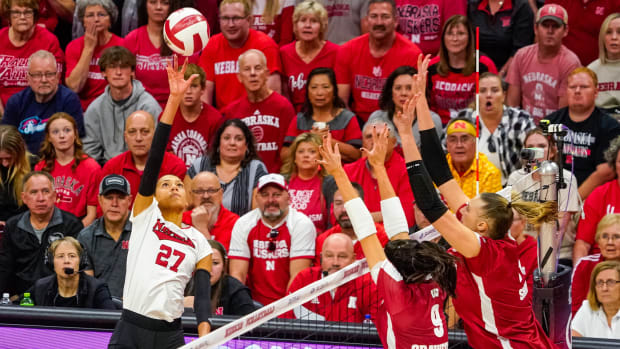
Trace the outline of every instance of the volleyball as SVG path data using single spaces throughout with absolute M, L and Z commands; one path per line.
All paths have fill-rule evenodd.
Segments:
M 204 49 L 209 39 L 209 28 L 207 20 L 200 12 L 195 9 L 186 7 L 175 11 L 165 20 L 163 35 L 165 41 L 172 51 L 184 56 L 190 56 Z

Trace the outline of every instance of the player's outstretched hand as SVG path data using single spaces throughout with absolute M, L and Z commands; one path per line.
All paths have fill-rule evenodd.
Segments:
M 413 89 L 416 93 L 420 93 L 424 96 L 426 92 L 428 67 L 430 62 L 431 56 L 429 55 L 425 56 L 421 54 L 418 56 L 417 67 L 418 73 L 414 75 L 413 79 L 414 79 Z
M 403 111 L 398 111 L 394 117 L 393 122 L 401 135 L 411 133 L 413 123 L 416 118 L 416 107 L 418 99 L 423 95 L 419 92 L 417 92 L 407 100 L 403 106 Z
M 362 156 L 367 158 L 370 164 L 373 168 L 377 168 L 379 166 L 384 166 L 388 145 L 389 129 L 386 123 L 382 131 L 378 134 L 375 126 L 373 126 L 372 132 L 373 148 L 370 150 L 365 148 L 361 148 Z
M 178 64 L 178 57 L 174 55 L 172 66 L 170 65 L 167 66 L 167 70 L 170 92 L 170 96 L 173 97 L 181 98 L 192 83 L 194 79 L 198 78 L 198 74 L 193 74 L 186 81 L 184 77 L 187 65 L 187 58 L 185 61 L 181 69 L 179 71 Z
M 317 159 L 317 163 L 323 166 L 330 175 L 334 175 L 338 171 L 343 169 L 342 164 L 341 157 L 337 143 L 332 145 L 332 136 L 328 133 L 323 139 L 323 143 L 319 150 L 322 159 L 318 160 Z

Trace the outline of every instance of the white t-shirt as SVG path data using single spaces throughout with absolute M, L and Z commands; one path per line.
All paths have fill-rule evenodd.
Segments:
M 603 338 L 610 339 L 620 339 L 620 311 L 617 312 L 612 319 L 611 323 L 611 327 L 609 327 L 606 316 L 601 307 L 596 311 L 592 310 L 588 301 L 589 300 L 584 300 L 581 306 L 577 312 L 572 322 L 571 328 L 585 337 Z
M 213 252 L 204 235 L 192 227 L 181 228 L 163 218 L 158 206 L 158 202 L 153 198 L 151 205 L 135 217 L 131 214 L 132 228 L 127 259 L 127 266 L 123 297 L 123 304 L 124 308 L 147 317 L 171 322 L 181 316 L 184 310 L 183 301 L 185 288 L 191 277 L 198 262 Z

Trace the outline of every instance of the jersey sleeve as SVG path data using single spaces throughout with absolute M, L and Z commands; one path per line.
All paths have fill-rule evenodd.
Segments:
M 232 229 L 229 253 L 229 257 L 233 259 L 242 259 L 249 260 L 251 257 L 251 252 L 247 242 L 249 233 L 256 223 L 256 219 L 252 219 L 256 216 L 256 211 L 252 211 L 247 214 L 239 218 Z
M 602 211 L 602 207 L 598 207 L 606 201 L 599 194 L 604 191 L 595 189 L 584 202 L 582 216 L 577 227 L 576 240 L 581 240 L 591 245 L 595 243 L 594 239 L 596 231 L 596 227 L 602 216 L 600 212 Z M 602 187 L 597 188 L 602 190 Z
M 130 216 L 130 220 L 132 224 L 132 232 L 130 236 L 130 246 L 138 248 L 141 246 L 145 239 L 147 230 L 155 223 L 160 213 L 157 200 L 153 197 L 152 201 L 149 207 L 145 209 L 137 215 L 134 216 L 133 208 Z
M 376 284 L 379 299 L 383 300 L 386 310 L 391 314 L 395 314 L 407 309 L 410 309 L 414 301 L 402 277 L 390 261 L 386 259 L 379 263 L 378 263 L 372 268 L 371 273 L 373 280 Z
M 289 211 L 290 219 L 287 223 L 289 230 L 291 233 L 291 246 L 290 257 L 291 259 L 304 258 L 312 259 L 315 255 L 316 229 L 314 225 L 310 219 L 301 213 L 295 211 L 294 215 L 291 215 L 291 211 Z
M 491 269 L 495 267 L 496 263 L 505 259 L 504 244 L 501 244 L 496 241 L 477 235 L 480 245 L 480 251 L 477 256 L 469 258 L 465 258 L 465 262 L 472 272 L 479 276 L 482 276 L 488 273 Z
M 201 261 L 204 258 L 212 254 L 212 249 L 210 245 L 204 235 L 194 228 L 192 227 L 188 229 L 192 229 L 197 238 L 196 239 L 197 244 L 196 245 L 196 251 L 197 261 Z

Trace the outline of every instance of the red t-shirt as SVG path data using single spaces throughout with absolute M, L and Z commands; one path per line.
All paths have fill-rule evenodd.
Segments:
M 457 14 L 466 15 L 465 8 L 466 1 L 440 0 L 396 0 L 399 23 L 397 30 L 413 43 L 419 46 L 423 53 L 435 55 L 439 52 L 441 41 L 441 35 L 444 24 L 450 17 Z
M 211 238 L 219 242 L 223 245 L 227 252 L 229 251 L 232 230 L 235 224 L 239 217 L 238 215 L 227 210 L 224 206 L 220 205 L 220 209 L 217 220 L 214 225 L 209 232 L 211 234 Z M 182 222 L 188 225 L 193 226 L 191 214 L 192 212 L 191 210 L 183 212 Z
M 590 280 L 592 271 L 596 265 L 603 261 L 602 255 L 599 253 L 580 258 L 574 268 L 571 280 L 571 304 L 572 316 L 574 317 L 577 312 L 586 298 L 589 291 Z
M 147 92 L 151 94 L 157 101 L 164 110 L 169 94 L 169 88 L 166 68 L 172 61 L 174 56 L 179 57 L 179 63 L 183 63 L 187 57 L 189 63 L 198 63 L 200 52 L 188 57 L 177 55 L 173 53 L 173 55 L 162 57 L 160 54 L 160 48 L 156 48 L 150 40 L 146 25 L 136 29 L 129 33 L 124 39 L 124 46 L 136 56 L 136 60 L 135 79 L 141 81 Z
M 316 248 L 315 265 L 320 265 L 320 256 L 322 249 L 323 244 L 327 237 L 333 234 L 342 232 L 342 228 L 338 224 L 317 236 L 316 243 Z M 383 247 L 389 242 L 389 238 L 388 238 L 382 223 L 375 223 L 375 225 L 377 232 L 376 234 L 380 242 Z M 353 240 L 354 247 L 354 251 L 356 255 L 356 259 L 361 259 L 365 258 L 360 242 L 357 240 Z
M 372 317 L 376 316 L 378 304 L 376 289 L 368 274 L 366 274 L 337 287 L 333 292 L 323 292 L 314 299 L 287 313 L 282 317 L 311 320 L 349 322 L 363 322 L 367 313 Z M 323 278 L 321 266 L 315 266 L 300 271 L 290 285 L 288 292 L 290 294 L 316 281 Z
M 357 119 L 353 113 L 347 109 L 343 109 L 334 119 L 327 123 L 332 138 L 339 141 L 350 144 L 359 148 L 362 144 L 362 133 Z M 295 139 L 298 135 L 311 130 L 314 123 L 314 120 L 305 117 L 302 113 L 298 113 L 289 125 L 284 142 L 284 145 L 289 146 Z
M 96 47 L 89 65 L 88 77 L 82 89 L 78 94 L 82 104 L 82 109 L 85 111 L 92 101 L 99 96 L 104 93 L 107 82 L 101 72 L 98 62 L 102 53 L 106 48 L 114 46 L 123 46 L 123 39 L 113 34 L 106 45 Z M 69 76 L 77 64 L 84 48 L 84 35 L 70 42 L 66 48 L 67 64 L 66 77 Z
M 296 41 L 281 47 L 280 52 L 282 62 L 283 74 L 287 82 L 286 88 L 296 111 L 300 112 L 302 108 L 303 104 L 306 99 L 306 90 L 307 78 L 309 74 L 313 69 L 321 67 L 334 68 L 336 58 L 339 46 L 333 43 L 326 41 L 324 46 L 314 59 L 308 63 L 304 62 L 297 53 L 295 47 Z
M 470 103 L 474 101 L 476 90 L 476 78 L 475 73 L 466 76 L 461 73 L 463 69 L 453 69 L 445 76 L 440 75 L 437 71 L 437 65 L 440 57 L 436 56 L 429 64 L 427 93 L 429 98 L 429 105 L 430 109 L 439 114 L 444 125 L 448 123 L 450 119 L 456 116 L 460 110 L 467 108 Z M 497 74 L 497 70 L 492 60 L 485 56 L 480 56 L 480 74 L 488 71 Z
M 391 156 L 385 163 L 386 170 L 391 183 L 397 195 L 400 199 L 404 211 L 407 218 L 408 227 L 415 225 L 413 206 L 414 199 L 406 169 L 405 162 L 402 156 L 394 151 Z M 381 199 L 378 188 L 377 180 L 373 178 L 368 167 L 366 158 L 362 158 L 352 163 L 344 165 L 344 169 L 351 181 L 356 182 L 361 185 L 364 191 L 364 201 L 370 212 L 380 212 L 381 208 L 380 205 Z
M 405 283 L 401 275 L 389 261 L 385 259 L 375 265 L 371 271 L 372 277 L 376 285 L 379 298 L 382 302 L 379 308 L 378 315 L 374 322 L 383 344 L 384 348 L 406 349 L 419 348 L 448 348 L 448 331 L 443 306 L 447 295 L 435 282 L 431 282 L 411 284 Z
M 533 274 L 535 270 L 538 266 L 538 260 L 537 255 L 538 251 L 538 247 L 536 239 L 529 235 L 525 235 L 525 240 L 520 244 L 518 246 L 520 264 L 520 268 L 526 272 L 524 274 L 527 281 L 528 291 L 527 298 L 531 305 L 533 293 Z
M 342 45 L 339 50 L 335 68 L 338 84 L 350 85 L 352 99 L 351 110 L 365 121 L 368 120 L 369 114 L 379 109 L 378 101 L 387 77 L 397 68 L 404 65 L 409 65 L 417 68 L 417 60 L 421 52 L 419 48 L 401 35 L 397 33 L 392 47 L 384 56 L 377 58 L 371 56 L 369 45 L 369 34 L 364 34 Z
M 3 106 L 6 106 L 7 101 L 11 96 L 27 87 L 28 60 L 31 54 L 39 50 L 45 50 L 51 52 L 56 58 L 58 71 L 62 72 L 65 60 L 65 56 L 55 35 L 40 26 L 35 25 L 34 33 L 30 40 L 24 45 L 20 47 L 14 46 L 9 39 L 9 27 L 0 29 L 0 98 Z
M 283 0 L 279 2 L 280 8 L 273 20 L 272 24 L 265 24 L 262 14 L 264 13 L 265 1 L 255 1 L 253 10 L 251 28 L 258 31 L 265 33 L 281 46 L 290 43 L 293 39 L 293 23 L 292 19 L 295 6 L 295 0 Z
M 590 254 L 600 253 L 599 247 L 595 240 L 596 230 L 598 224 L 605 215 L 611 213 L 620 213 L 620 186 L 618 183 L 619 179 L 614 179 L 594 189 L 584 202 L 582 215 L 577 227 L 576 239 L 584 241 L 591 245 Z
M 257 103 L 251 103 L 247 97 L 243 97 L 232 103 L 222 111 L 226 119 L 241 119 L 249 128 L 252 132 L 254 136 L 256 144 L 256 150 L 258 154 L 270 173 L 280 173 L 281 162 L 280 157 L 280 151 L 284 141 L 285 133 L 291 121 L 295 116 L 294 109 L 287 99 L 275 92 L 262 101 Z
M 203 103 L 201 112 L 198 118 L 191 123 L 186 121 L 182 114 L 180 108 L 177 112 L 174 123 L 172 125 L 167 149 L 185 162 L 187 169 L 192 164 L 194 160 L 203 156 L 207 153 L 208 146 L 221 123 L 223 122 L 223 118 L 219 111 L 210 105 Z
M 232 102 L 246 95 L 245 87 L 239 82 L 237 76 L 238 70 L 237 61 L 239 56 L 246 51 L 250 49 L 257 49 L 263 52 L 267 59 L 267 66 L 270 73 L 281 72 L 281 65 L 278 45 L 269 37 L 263 33 L 250 29 L 247 40 L 243 46 L 239 48 L 232 48 L 222 34 L 218 34 L 212 37 L 203 51 L 198 64 L 205 70 L 207 80 L 215 83 L 215 92 L 214 103 L 217 108 L 221 110 Z
M 54 179 L 54 184 L 57 194 L 56 207 L 71 213 L 80 218 L 86 216 L 87 210 L 87 206 L 97 206 L 98 202 L 99 176 L 101 169 L 100 165 L 92 158 L 86 156 L 75 169 L 71 169 L 76 160 L 74 160 L 63 166 L 56 161 L 53 168 L 50 173 Z M 35 171 L 41 171 L 45 165 L 45 160 L 42 160 L 35 165 Z
M 101 178 L 102 178 L 109 174 L 119 174 L 124 176 L 130 184 L 132 198 L 131 205 L 132 206 L 138 191 L 143 172 L 137 169 L 134 163 L 130 151 L 127 151 L 107 161 L 102 170 Z M 183 180 L 186 173 L 186 167 L 184 162 L 176 156 L 169 152 L 165 152 L 158 178 L 160 178 L 165 175 L 172 174 Z
M 309 217 L 314 224 L 318 234 L 325 230 L 327 217 L 326 206 L 322 193 L 322 180 L 318 174 L 309 180 L 304 180 L 297 176 L 292 177 L 289 183 L 288 188 L 290 199 L 289 205 Z
M 500 348 L 504 347 L 519 348 L 550 348 L 554 347 L 535 318 L 533 308 L 527 298 L 528 289 L 524 275 L 519 267 L 519 254 L 518 247 L 515 241 L 507 237 L 501 240 L 493 240 L 479 235 L 480 249 L 478 256 L 471 258 L 465 258 L 453 249 L 448 250 L 459 259 L 457 267 L 457 280 L 456 297 L 453 301 L 456 311 L 463 320 L 466 334 L 470 345 L 475 348 Z

